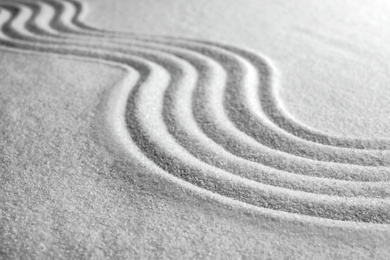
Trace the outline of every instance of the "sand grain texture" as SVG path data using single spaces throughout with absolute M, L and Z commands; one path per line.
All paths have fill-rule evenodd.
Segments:
M 162 19 L 166 34 L 148 31 L 150 17 L 140 15 L 149 4 L 154 6 L 150 13 L 158 11 L 159 3 L 133 4 L 139 14 L 124 21 L 131 22 L 136 18 L 143 29 L 117 30 L 89 25 L 87 21 L 98 10 L 105 10 L 106 1 L 2 0 L 0 4 L 0 35 L 3 76 L 1 80 L 2 161 L 1 192 L 2 206 L 1 253 L 4 258 L 230 258 L 365 258 L 384 259 L 388 257 L 390 210 L 389 190 L 390 168 L 390 140 L 379 130 L 356 131 L 350 135 L 329 129 L 321 130 L 317 122 L 310 126 L 304 112 L 298 119 L 305 99 L 291 103 L 294 93 L 299 93 L 292 80 L 290 91 L 284 87 L 293 67 L 298 79 L 302 73 L 298 67 L 291 66 L 294 56 L 297 64 L 301 54 L 296 43 L 290 47 L 285 43 L 270 48 L 272 41 L 262 42 L 264 51 L 234 38 L 231 42 L 226 39 L 232 32 L 206 40 L 208 31 L 183 33 L 168 20 L 165 13 L 157 15 L 152 23 Z M 325 51 L 333 52 L 349 61 L 370 59 L 360 54 L 365 45 L 358 44 L 349 50 L 299 27 L 299 20 L 293 35 L 286 27 L 284 38 L 294 37 L 307 43 L 320 41 Z M 169 0 L 164 8 L 172 10 L 173 15 L 186 17 L 187 29 L 202 3 L 184 5 Z M 284 19 L 276 20 L 271 27 L 261 24 L 272 19 L 266 16 L 259 24 L 265 27 L 263 36 L 272 38 L 272 31 L 283 26 Z M 346 83 L 346 92 L 353 76 L 340 70 L 340 85 Z M 276 14 L 289 5 L 264 4 Z M 119 3 L 102 18 L 115 23 L 114 13 Z M 283 51 L 295 53 L 283 66 Z M 208 12 L 199 26 L 199 31 L 208 24 Z M 374 53 L 369 53 L 374 63 L 383 64 Z M 255 1 L 248 1 L 238 8 L 250 8 Z M 361 96 L 356 95 L 351 103 L 358 106 Z M 316 79 L 316 70 L 304 76 Z M 381 91 L 379 82 L 372 82 L 377 92 Z M 313 7 L 301 1 L 308 11 Z M 244 24 L 243 28 L 261 33 Z M 226 11 L 236 6 L 229 2 Z M 314 110 L 316 117 L 321 115 L 319 110 Z M 332 107 L 331 97 L 326 105 Z

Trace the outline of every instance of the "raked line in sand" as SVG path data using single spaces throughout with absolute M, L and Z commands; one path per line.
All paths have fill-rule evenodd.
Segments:
M 361 222 L 376 224 L 388 224 L 390 220 L 390 173 L 389 140 L 362 140 L 329 136 L 316 131 L 295 121 L 283 107 L 277 95 L 278 78 L 277 71 L 268 59 L 256 53 L 231 46 L 204 41 L 109 32 L 92 28 L 82 23 L 81 17 L 85 14 L 83 4 L 73 1 L 43 0 L 37 1 L 19 0 L 13 1 L 1 0 L 0 5 L 0 45 L 10 48 L 82 57 L 118 63 L 139 75 L 126 79 L 113 90 L 104 111 L 110 135 L 122 145 L 124 150 L 137 156 L 147 164 L 150 160 L 167 174 L 180 179 L 179 183 L 204 195 L 212 194 L 232 204 L 270 209 L 275 216 L 285 217 L 289 215 L 317 223 L 329 221 L 343 225 L 357 225 Z

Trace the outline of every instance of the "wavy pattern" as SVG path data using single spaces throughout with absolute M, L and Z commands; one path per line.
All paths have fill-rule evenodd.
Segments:
M 137 82 L 132 85 L 127 98 L 125 118 L 128 132 L 140 151 L 164 171 L 201 188 L 241 202 L 281 212 L 337 220 L 386 224 L 390 222 L 390 173 L 389 140 L 363 140 L 332 137 L 315 131 L 297 122 L 282 108 L 277 93 L 277 71 L 268 59 L 257 53 L 226 45 L 204 41 L 109 32 L 89 27 L 81 21 L 86 7 L 74 0 L 41 0 L 37 1 L 21 0 L 0 0 L 0 44 L 12 48 L 101 59 L 122 64 L 136 70 L 139 75 Z

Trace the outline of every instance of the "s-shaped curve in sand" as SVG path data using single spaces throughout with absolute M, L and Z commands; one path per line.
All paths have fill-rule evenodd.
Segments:
M 0 5 L 0 44 L 5 47 L 41 52 L 83 57 L 117 63 L 137 73 L 138 77 L 127 78 L 114 88 L 103 112 L 112 135 L 124 153 L 131 153 L 159 168 L 161 174 L 194 191 L 238 207 L 247 207 L 279 218 L 292 219 L 324 225 L 359 226 L 364 222 L 373 228 L 386 227 L 390 220 L 390 162 L 388 140 L 365 140 L 338 138 L 315 132 L 297 122 L 282 109 L 276 93 L 278 73 L 269 59 L 257 53 L 228 45 L 204 41 L 109 32 L 89 27 L 82 22 L 83 5 L 73 0 L 59 1 L 1 0 Z

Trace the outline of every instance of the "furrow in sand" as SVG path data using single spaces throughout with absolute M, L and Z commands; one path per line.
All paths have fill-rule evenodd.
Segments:
M 204 68 L 200 68 L 200 70 L 204 70 Z M 202 78 L 207 78 L 207 76 L 206 76 Z M 155 47 L 154 46 L 154 48 L 155 48 Z M 195 61 L 195 63 L 196 63 L 196 62 Z M 195 65 L 196 67 L 196 64 Z M 207 84 L 206 83 L 206 85 L 207 85 Z
M 310 195 L 304 192 L 296 191 L 264 185 L 233 175 L 204 163 L 196 159 L 176 141 L 166 128 L 163 117 L 165 88 L 172 82 L 166 72 L 170 68 L 180 73 L 183 64 L 178 61 L 174 62 L 175 58 L 159 53 L 154 54 L 132 50 L 133 56 L 129 56 L 109 54 L 104 55 L 104 51 L 94 50 L 83 55 L 107 59 L 126 64 L 134 67 L 141 72 L 141 79 L 132 91 L 128 101 L 127 118 L 129 123 L 128 127 L 133 138 L 148 157 L 152 159 L 157 165 L 171 173 L 199 186 L 223 195 L 258 206 L 295 213 L 333 219 L 383 223 L 387 223 L 388 218 L 387 214 L 388 204 L 387 200 L 357 198 L 352 200 L 331 196 Z M 45 48 L 54 52 L 55 49 L 62 48 L 60 44 L 56 46 L 45 43 Z M 39 50 L 38 42 L 34 42 L 31 46 L 35 50 Z M 81 55 L 82 51 L 77 52 L 73 50 L 72 55 Z M 160 82 L 160 88 L 156 88 L 156 82 Z M 28 44 L 22 45 L 18 47 L 26 48 Z M 142 59 L 152 60 L 151 63 Z M 153 65 L 158 62 L 161 66 Z M 26 33 L 24 39 L 29 38 Z M 70 49 L 58 52 L 63 53 Z M 183 71 L 188 74 L 188 69 Z M 170 74 L 171 78 L 176 74 Z M 5 30 L 4 34 L 10 33 Z M 19 44 L 13 42 L 14 46 Z M 18 26 L 13 29 L 18 30 Z M 113 49 L 108 51 L 112 53 Z M 177 74 L 174 78 L 178 78 Z
M 295 120 L 283 109 L 274 91 L 271 91 L 276 87 L 270 86 L 274 88 L 261 92 L 263 93 L 261 102 L 265 113 L 275 124 L 286 131 L 303 139 L 321 144 L 345 148 L 349 148 L 371 150 L 387 150 L 390 146 L 390 140 L 383 139 L 369 140 L 344 137 L 336 137 L 321 133 L 306 126 Z M 101 30 L 87 25 L 81 21 L 86 12 L 86 5 L 73 0 L 57 1 L 45 0 L 33 3 L 44 6 L 50 6 L 57 9 L 56 15 L 51 24 L 58 29 L 69 30 L 68 24 L 73 23 L 72 29 L 88 29 L 90 34 L 99 35 L 105 37 L 108 35 L 118 38 L 128 38 L 153 39 L 173 41 L 180 41 L 192 43 L 195 42 L 202 44 L 209 44 L 235 53 L 249 60 L 254 64 L 260 64 L 259 69 L 264 62 L 264 58 L 255 53 L 232 46 L 213 42 L 203 41 L 188 41 L 188 39 L 180 39 L 169 37 L 142 36 L 129 33 L 121 33 Z M 27 2 L 30 0 L 17 0 L 20 2 Z M 80 33 L 80 31 L 71 31 L 74 33 Z
M 275 167 L 281 170 L 300 173 L 301 174 L 306 174 L 323 177 L 341 179 L 363 181 L 386 181 L 389 175 L 387 169 L 382 167 L 376 168 L 363 168 L 351 167 L 350 165 L 344 166 L 340 166 L 337 164 L 335 164 L 336 170 L 331 169 L 333 164 L 328 164 L 323 167 L 319 168 L 315 165 L 314 170 L 311 159 L 308 162 L 304 160 L 298 161 L 298 166 L 294 163 L 290 163 L 286 166 L 284 162 L 292 158 L 296 161 L 296 158 L 292 156 L 288 156 L 284 158 L 269 158 L 272 157 L 269 153 L 263 154 L 255 151 L 251 154 L 254 154 L 255 159 L 260 157 L 260 162 L 271 167 Z M 187 44 L 183 46 L 183 43 L 175 43 L 175 45 L 179 45 L 183 48 L 189 48 L 196 49 L 203 54 L 208 53 L 212 53 L 214 52 L 208 51 L 207 47 L 192 46 Z M 345 168 L 352 173 L 344 174 L 343 168 Z M 332 170 L 330 174 L 327 171 Z M 253 139 L 249 142 L 253 143 Z M 235 143 L 240 144 L 240 141 Z M 231 131 L 228 131 L 228 135 Z M 268 157 L 263 159 L 262 157 Z M 221 137 L 224 139 L 224 136 Z M 247 148 L 243 148 L 244 150 Z
M 344 198 L 314 195 L 265 185 L 243 179 L 199 161 L 182 148 L 169 133 L 165 126 L 161 113 L 164 104 L 163 99 L 165 89 L 162 87 L 156 88 L 153 82 L 149 84 L 146 82 L 135 87 L 130 95 L 127 110 L 126 117 L 132 138 L 150 159 L 163 169 L 189 182 L 217 193 L 258 206 L 296 213 L 342 220 L 368 221 L 370 222 L 385 223 L 386 219 L 387 200 L 357 198 L 350 200 Z M 351 216 L 351 211 L 358 212 L 357 208 L 361 209 L 365 216 Z M 166 57 L 159 62 L 167 62 Z M 371 210 L 368 214 L 366 210 Z
M 250 64 L 243 58 L 232 53 L 224 53 L 220 51 L 221 55 L 216 57 L 220 59 L 219 62 L 223 64 L 231 77 L 226 88 L 225 95 L 225 108 L 231 121 L 243 132 L 250 136 L 259 142 L 271 148 L 299 156 L 316 160 L 368 166 L 388 166 L 389 162 L 389 158 L 388 153 L 381 151 L 372 151 L 353 149 L 342 149 L 334 147 L 317 144 L 296 137 L 283 131 L 270 122 L 262 109 L 258 109 L 256 105 L 259 95 L 261 102 L 261 108 L 267 107 L 269 102 L 265 102 L 269 95 L 269 92 L 273 90 L 274 80 L 271 67 L 265 59 L 257 57 L 256 64 Z M 257 70 L 258 76 L 258 81 L 249 80 L 247 74 L 250 69 Z M 218 51 L 216 48 L 215 51 L 210 51 L 210 53 L 214 53 Z
M 232 53 L 252 64 L 261 76 L 261 84 L 253 88 L 250 93 L 255 95 L 246 95 L 246 100 L 238 106 L 245 107 L 249 100 L 251 104 L 259 103 L 259 106 L 250 106 L 245 109 L 246 114 L 240 115 L 253 120 L 259 121 L 263 123 L 264 119 L 258 120 L 261 115 L 265 116 L 275 124 L 275 126 L 267 126 L 277 131 L 274 127 L 276 126 L 299 138 L 328 146 L 335 147 L 355 149 L 362 149 L 366 152 L 375 152 L 377 157 L 384 154 L 376 150 L 385 150 L 389 148 L 390 140 L 369 140 L 350 138 L 335 137 L 323 134 L 301 124 L 284 111 L 282 107 L 281 102 L 277 97 L 278 77 L 274 75 L 276 70 L 266 58 L 254 52 L 249 51 L 232 46 L 212 42 L 200 41 L 200 43 L 207 44 Z M 288 135 L 286 136 L 296 142 L 298 140 Z M 338 151 L 346 151 L 344 148 Z M 246 88 L 245 91 L 251 88 Z M 307 145 L 307 142 L 302 143 Z M 233 88 L 231 90 L 238 90 Z M 250 135 L 257 135 L 255 133 Z M 320 148 L 323 146 L 316 146 Z M 258 92 L 256 95 L 256 89 Z M 337 151 L 336 149 L 331 151 Z M 279 134 L 284 132 L 279 132 Z
M 276 150 L 281 150 L 290 154 L 299 155 L 313 159 L 324 161 L 371 166 L 382 166 L 387 164 L 387 157 L 385 153 L 381 151 L 365 151 L 346 149 L 337 149 L 299 140 L 291 135 L 282 135 L 278 129 L 267 123 L 266 117 L 259 120 L 253 120 L 253 115 L 250 114 L 251 111 L 244 111 L 249 109 L 247 98 L 247 89 L 253 89 L 248 92 L 253 95 L 254 89 L 259 87 L 256 82 L 248 82 L 248 69 L 255 69 L 249 66 L 242 68 L 245 61 L 237 62 L 237 57 L 224 53 L 219 50 L 212 49 L 214 46 L 199 46 L 193 45 L 185 46 L 181 43 L 175 43 L 176 46 L 197 51 L 202 54 L 218 60 L 228 71 L 228 77 L 231 77 L 226 92 L 219 91 L 218 93 L 226 93 L 227 101 L 225 106 L 233 120 L 230 120 L 241 130 L 265 145 Z M 263 60 L 263 64 L 255 68 L 266 66 Z M 263 74 L 258 77 L 269 77 Z
M 261 96 L 261 103 L 266 115 L 279 126 L 283 129 L 301 138 L 331 146 L 337 146 L 347 148 L 363 149 L 368 150 L 375 149 L 384 150 L 390 142 L 387 140 L 364 140 L 345 138 L 338 138 L 320 134 L 314 131 L 312 137 L 310 128 L 302 126 L 284 114 L 282 109 L 278 105 L 278 101 L 274 93 L 274 84 L 267 84 L 262 87 Z M 51 25 L 61 30 L 65 30 L 69 32 L 82 34 L 81 30 L 87 28 L 91 31 L 87 33 L 99 34 L 97 30 L 83 24 L 80 18 L 85 13 L 84 9 L 80 3 L 72 1 L 63 1 L 59 2 L 53 1 L 45 1 L 43 2 L 34 2 L 35 5 L 30 4 L 32 8 L 38 8 L 45 12 L 45 16 L 49 17 Z M 314 156 L 317 156 L 319 160 L 337 160 L 341 162 L 347 161 L 349 163 L 361 164 L 365 165 L 370 164 L 383 165 L 386 161 L 388 156 L 379 153 L 372 155 L 366 156 L 367 150 L 358 158 L 354 158 L 351 162 L 350 158 L 346 157 L 339 158 L 334 155 L 330 155 L 328 151 L 320 151 L 321 153 L 314 152 Z M 208 42 L 198 42 L 209 45 L 233 52 L 253 63 L 260 72 L 271 72 L 267 68 L 264 58 L 254 53 L 231 46 Z M 279 148 L 284 145 L 286 150 L 290 152 L 292 151 L 304 156 L 309 156 L 313 157 L 312 147 L 306 148 L 299 143 L 295 149 L 290 150 L 290 146 L 295 144 L 296 140 L 291 141 L 291 136 L 288 142 L 280 142 Z M 261 142 L 267 142 L 272 145 L 276 143 L 273 139 L 275 135 L 279 138 L 280 133 L 273 134 L 271 130 L 271 138 L 263 138 Z M 47 15 L 50 8 L 60 10 L 56 16 Z M 257 137 L 259 136 L 258 132 L 252 132 L 251 135 Z M 251 119 L 248 121 L 253 122 L 253 116 L 249 116 L 244 117 Z M 27 0 L 19 0 L 15 2 L 30 2 Z M 179 41 L 172 38 L 171 41 Z M 359 153 L 354 150 L 354 154 Z M 252 128 L 244 128 L 247 130 Z M 318 146 L 313 147 L 318 148 Z
M 199 71 L 205 70 L 204 66 L 203 69 L 200 65 L 200 67 L 198 66 Z M 204 77 L 200 77 L 206 79 L 207 79 L 207 76 L 202 76 Z M 373 178 L 371 179 L 375 179 L 375 176 L 370 176 Z M 196 66 L 197 62 L 193 63 L 195 64 L 196 67 L 197 65 Z M 357 170 L 355 169 L 354 169 L 352 170 Z M 188 52 L 187 49 L 186 51 Z M 148 44 L 150 44 L 149 42 Z M 83 45 L 82 43 L 81 45 Z M 339 168 L 338 170 L 340 170 Z M 369 174 L 371 175 L 371 173 Z
M 301 124 L 283 110 L 277 97 L 272 88 L 267 91 L 262 91 L 263 93 L 261 102 L 265 113 L 276 125 L 290 133 L 304 139 L 326 145 L 346 148 L 350 148 L 370 150 L 386 150 L 390 149 L 390 140 L 381 139 L 377 140 L 366 140 L 351 138 L 343 138 L 331 136 L 314 130 Z M 64 5 L 59 8 L 68 9 L 68 13 L 73 12 L 73 19 L 71 20 L 78 28 L 87 29 L 95 33 L 99 33 L 98 29 L 86 25 L 82 22 L 82 18 L 85 14 L 86 6 L 76 1 L 70 0 L 60 2 L 44 0 L 44 2 L 60 6 Z M 231 46 L 211 42 L 201 41 L 197 41 L 198 43 L 209 44 L 234 52 L 251 61 L 257 68 L 261 68 L 261 65 L 264 64 L 264 58 L 260 57 L 256 54 L 248 51 Z M 108 33 L 117 36 L 121 34 L 100 30 L 106 37 Z M 67 20 L 60 16 L 56 17 L 57 21 Z M 127 38 L 130 33 L 124 33 L 123 36 Z M 63 25 L 70 23 L 68 22 L 58 22 Z M 179 40 L 169 37 L 165 37 L 171 40 Z M 183 41 L 187 41 L 187 39 L 183 39 Z
M 193 83 L 193 77 L 187 77 L 191 72 L 191 67 L 184 63 L 180 66 L 170 70 L 170 74 L 178 73 L 183 76 L 172 79 L 181 81 L 170 86 L 164 95 L 164 102 L 163 111 L 164 121 L 170 134 L 188 151 L 197 158 L 209 164 L 246 178 L 267 184 L 293 189 L 324 194 L 344 196 L 361 196 L 388 197 L 387 183 L 362 183 L 332 180 L 308 177 L 303 178 L 295 174 L 276 170 L 244 159 L 227 152 L 207 137 L 200 129 L 199 125 L 196 124 L 190 107 L 188 104 L 192 104 L 192 93 L 199 84 Z M 174 55 L 195 65 L 199 74 L 203 74 L 200 78 L 208 78 L 209 81 L 207 85 L 211 88 L 220 83 L 225 81 L 226 74 L 219 64 L 201 55 L 187 51 L 170 50 L 166 48 L 165 51 Z M 182 71 L 184 67 L 188 67 Z

